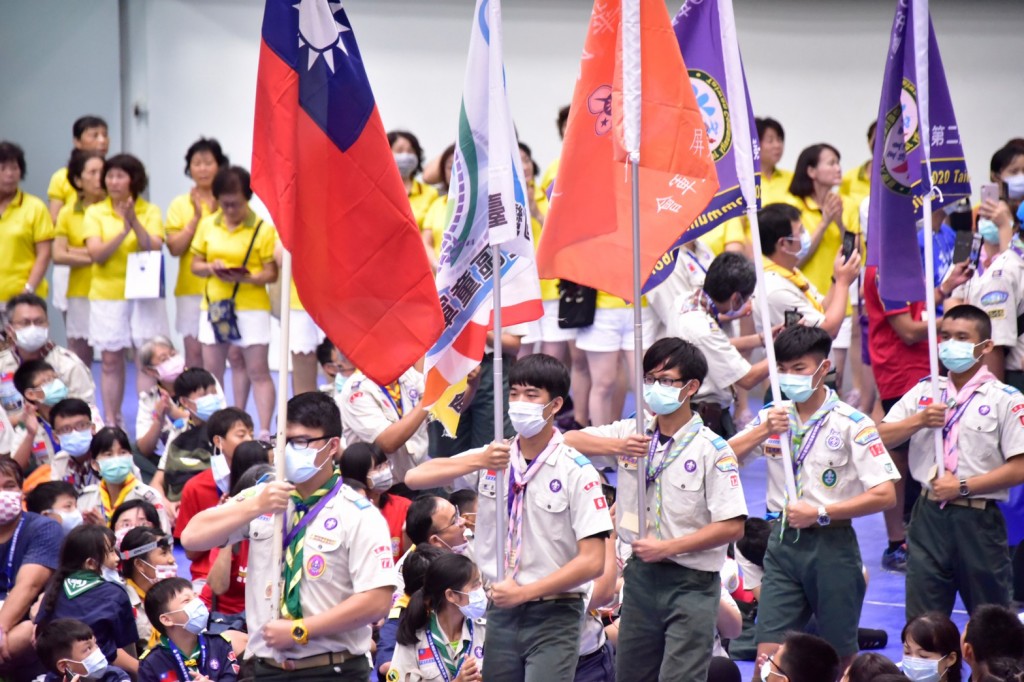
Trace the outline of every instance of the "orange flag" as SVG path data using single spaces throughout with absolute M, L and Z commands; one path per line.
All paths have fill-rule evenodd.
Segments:
M 632 247 L 632 188 L 627 154 L 623 144 L 623 97 L 622 20 L 619 0 L 595 0 L 569 116 L 563 151 L 537 256 L 540 278 L 561 278 L 608 292 L 628 300 L 633 300 Z M 657 262 L 700 215 L 717 192 L 719 184 L 701 116 L 664 0 L 640 0 L 641 97 L 640 184 L 641 266 L 645 282 Z

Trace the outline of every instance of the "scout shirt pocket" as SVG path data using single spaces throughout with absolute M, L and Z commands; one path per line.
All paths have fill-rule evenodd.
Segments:
M 545 485 L 542 481 L 538 481 L 537 490 L 533 495 L 527 494 L 532 500 L 534 506 L 547 513 L 558 514 L 565 511 L 569 505 L 569 496 L 564 483 L 558 479 L 553 479 Z M 533 487 L 531 484 L 528 491 Z M 541 523 L 547 524 L 546 520 Z
M 804 486 L 810 483 L 813 488 L 830 499 L 844 499 L 849 495 L 848 491 L 852 483 L 859 480 L 855 467 L 851 465 L 851 455 L 848 446 L 835 450 L 817 446 L 814 452 L 810 453 L 800 473 L 804 478 Z
M 704 480 L 707 463 L 696 448 L 687 448 L 672 465 L 665 470 L 661 483 L 662 491 L 663 517 L 670 517 L 677 523 L 692 523 L 707 516 L 707 509 Z M 652 495 L 656 494 L 656 487 L 651 485 Z M 650 507 L 653 514 L 654 505 Z
M 959 459 L 959 475 L 969 476 L 980 475 L 993 470 L 1005 462 L 1000 450 L 999 423 L 999 406 L 981 402 L 985 395 L 977 394 L 961 418 L 958 441 L 960 446 Z M 1018 427 L 1015 420 L 1008 427 Z
M 311 581 L 330 580 L 333 572 L 342 562 L 333 556 L 342 545 L 342 531 L 338 517 L 339 513 L 354 513 L 355 510 L 345 509 L 346 505 L 342 505 L 340 511 L 335 504 L 336 500 L 330 504 L 307 526 L 303 543 L 303 570 L 305 579 Z

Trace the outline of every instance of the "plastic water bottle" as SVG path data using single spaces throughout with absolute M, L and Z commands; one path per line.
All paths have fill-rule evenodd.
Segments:
M 14 386 L 13 373 L 8 373 L 0 376 L 0 407 L 9 414 L 20 412 L 23 408 L 23 399 L 21 395 Z

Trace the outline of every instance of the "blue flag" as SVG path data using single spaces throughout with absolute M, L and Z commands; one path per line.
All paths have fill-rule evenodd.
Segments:
M 921 130 L 919 124 L 912 4 L 901 0 L 897 4 L 884 76 L 874 149 L 868 224 L 868 265 L 878 265 L 880 294 L 884 299 L 918 301 L 925 299 L 924 266 L 918 256 L 917 221 L 922 218 L 924 197 L 935 188 L 931 207 L 938 209 L 971 194 L 970 180 L 964 159 L 959 128 L 956 121 L 932 24 L 928 17 L 929 130 Z M 930 147 L 932 173 L 930 179 L 925 169 L 924 144 Z

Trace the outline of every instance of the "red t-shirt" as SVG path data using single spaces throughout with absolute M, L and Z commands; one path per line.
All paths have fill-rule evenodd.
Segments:
M 183 489 L 179 508 L 174 530 L 174 537 L 180 540 L 181 532 L 195 515 L 207 509 L 217 506 L 221 496 L 213 477 L 212 471 L 207 469 L 189 479 Z M 191 562 L 191 570 L 192 580 L 205 579 L 209 571 L 211 561 L 210 552 L 205 552 Z
M 387 504 L 379 510 L 387 522 L 389 529 L 394 560 L 398 562 L 405 550 L 403 546 L 403 532 L 408 510 L 411 505 L 411 501 L 404 497 L 392 494 L 388 496 Z
M 870 266 L 865 270 L 864 285 L 864 296 L 869 322 L 868 344 L 873 372 L 881 400 L 899 399 L 930 373 L 928 341 L 924 339 L 912 345 L 905 344 L 887 319 L 893 315 L 908 313 L 915 322 L 922 319 L 925 303 L 920 301 L 912 302 L 884 300 L 879 294 L 877 266 Z
M 230 573 L 230 584 L 227 592 L 218 596 L 217 608 L 213 609 L 213 593 L 208 584 L 204 585 L 200 597 L 208 609 L 227 614 L 239 614 L 245 610 L 245 594 L 249 544 L 249 540 L 241 540 L 238 546 L 238 552 L 232 554 Z M 224 550 L 217 548 L 210 551 L 209 562 L 210 567 L 215 562 L 219 552 Z

